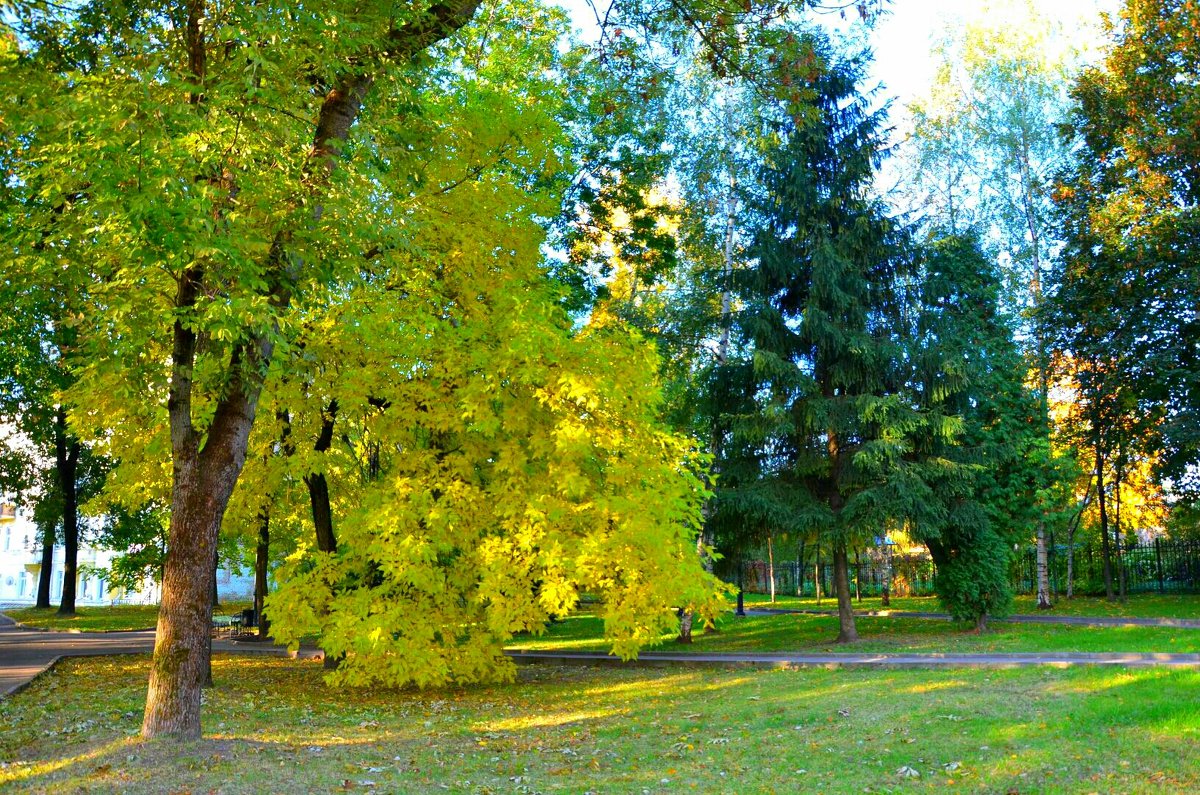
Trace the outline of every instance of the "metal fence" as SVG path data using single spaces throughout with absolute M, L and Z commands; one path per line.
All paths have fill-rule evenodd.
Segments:
M 1200 542 L 1155 539 L 1147 542 L 1112 544 L 1110 556 L 1114 589 L 1118 589 L 1123 576 L 1127 593 L 1200 593 Z M 1075 594 L 1104 594 L 1103 556 L 1100 544 L 1089 544 L 1074 547 L 1073 577 Z M 1013 584 L 1019 592 L 1034 593 L 1036 580 L 1036 550 L 1028 547 L 1017 554 L 1013 567 Z M 1069 548 L 1063 544 L 1048 548 L 1048 572 L 1051 590 L 1060 593 L 1067 592 Z
M 1200 541 L 1155 540 L 1112 547 L 1111 555 L 1114 590 L 1119 588 L 1123 576 L 1127 593 L 1200 593 Z M 774 571 L 776 593 L 814 596 L 819 575 L 822 595 L 833 595 L 833 566 L 823 561 L 821 567 L 793 560 L 775 562 Z M 892 558 L 891 595 L 932 595 L 935 570 L 932 561 L 922 556 L 896 556 Z M 1104 593 L 1103 558 L 1099 544 L 1075 545 L 1073 567 L 1074 592 L 1081 595 Z M 888 578 L 884 564 L 877 559 L 864 557 L 850 563 L 851 586 L 864 596 L 878 596 Z M 1035 593 L 1036 584 L 1036 552 L 1032 546 L 1014 553 L 1010 577 L 1017 593 Z M 1068 546 L 1058 545 L 1048 549 L 1048 571 L 1051 590 L 1056 593 L 1066 593 L 1068 576 Z M 769 593 L 769 563 L 761 560 L 747 560 L 742 563 L 742 587 L 748 593 Z M 727 571 L 725 578 L 737 584 L 736 571 Z
M 834 592 L 833 564 L 823 563 L 819 568 L 810 562 L 802 566 L 795 560 L 774 562 L 775 591 L 779 595 L 815 596 L 818 575 L 821 583 L 820 591 L 823 596 L 832 596 Z M 891 567 L 890 587 L 892 596 L 932 595 L 934 568 L 931 561 L 924 558 L 894 556 Z M 851 587 L 863 596 L 879 596 L 888 579 L 886 568 L 882 563 L 863 559 L 857 562 L 852 560 L 849 567 Z M 770 565 L 764 560 L 748 560 L 742 564 L 742 588 L 749 593 L 770 593 Z M 737 584 L 736 576 L 729 580 Z

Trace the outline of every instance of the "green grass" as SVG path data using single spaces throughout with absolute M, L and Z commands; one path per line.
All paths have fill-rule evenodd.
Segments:
M 1125 602 L 1111 602 L 1101 597 L 1082 596 L 1068 600 L 1063 597 L 1056 599 L 1050 611 L 1037 611 L 1035 597 L 1022 595 L 1015 598 L 1014 612 L 1022 614 L 1044 613 L 1049 615 L 1138 617 L 1157 618 L 1200 618 L 1200 595 L 1173 595 L 1138 594 L 1129 596 Z M 777 594 L 776 604 L 771 605 L 768 596 L 763 594 L 745 594 L 747 606 L 769 606 L 794 609 L 836 610 L 836 600 L 828 597 L 822 599 L 819 606 L 814 598 Z M 891 597 L 890 609 L 905 611 L 944 612 L 936 597 Z M 855 601 L 855 609 L 867 611 L 884 609 L 879 597 L 865 597 L 860 601 Z
M 862 641 L 844 646 L 834 643 L 838 631 L 837 617 L 801 614 L 738 618 L 725 615 L 718 620 L 718 633 L 695 632 L 692 645 L 675 644 L 673 633 L 664 634 L 653 650 L 680 652 L 780 652 L 791 651 L 815 653 L 870 652 L 968 653 L 1011 652 L 1147 652 L 1200 653 L 1200 630 L 1153 627 L 1090 627 L 994 623 L 986 633 L 974 634 L 971 626 L 938 620 L 885 617 L 859 617 L 856 622 Z M 591 613 L 580 613 L 548 627 L 542 636 L 523 635 L 509 644 L 511 648 L 530 649 L 607 651 L 601 619 Z
M 115 605 L 94 607 L 78 607 L 75 617 L 59 617 L 56 608 L 43 609 L 33 608 L 5 609 L 3 613 L 16 621 L 30 627 L 61 631 L 114 631 L 152 629 L 157 625 L 158 605 Z M 222 604 L 216 612 L 220 614 L 234 614 L 249 606 L 249 603 L 229 602 Z
M 117 657 L 66 662 L 24 692 L 0 704 L 0 790 L 67 792 L 337 792 L 342 791 L 503 793 L 784 792 L 901 792 L 1140 793 L 1200 790 L 1199 672 L 1100 668 L 930 671 L 660 669 L 529 666 L 520 669 L 513 684 L 430 691 L 331 691 L 322 684 L 320 664 L 272 659 L 216 658 L 216 689 L 205 692 L 205 739 L 182 745 L 137 739 L 148 669 L 147 658 Z M 917 771 L 919 778 L 904 777 L 902 767 Z

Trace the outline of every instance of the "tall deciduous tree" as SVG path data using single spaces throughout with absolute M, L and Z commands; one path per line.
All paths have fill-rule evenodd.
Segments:
M 1056 126 L 1066 117 L 1068 74 L 1072 54 L 1056 39 L 1056 30 L 1024 0 L 994 4 L 990 18 L 1004 23 L 970 25 L 952 33 L 942 48 L 942 60 L 930 97 L 913 105 L 917 184 L 922 187 L 927 208 L 950 232 L 976 231 L 994 255 L 1001 256 L 1008 285 L 1004 304 L 1026 314 L 1023 335 L 1042 403 L 1045 448 L 1049 449 L 1049 352 L 1042 328 L 1031 321 L 1046 294 L 1046 280 L 1056 247 L 1050 192 L 1055 174 L 1065 161 L 1066 150 Z M 1037 604 L 1049 609 L 1048 536 L 1054 505 L 1042 504 L 1042 515 L 1034 522 L 1037 554 Z M 1024 25 L 1011 24 L 1013 16 L 1024 19 Z
M 1194 419 L 1200 393 L 1200 328 L 1195 301 L 1200 285 L 1196 240 L 1200 210 L 1200 150 L 1194 132 L 1200 120 L 1200 82 L 1196 78 L 1200 47 L 1194 32 L 1200 24 L 1200 10 L 1195 3 L 1166 0 L 1128 0 L 1111 30 L 1113 44 L 1102 66 L 1084 72 L 1074 89 L 1075 106 L 1068 129 L 1080 141 L 1056 197 L 1067 248 L 1060 274 L 1061 286 L 1045 318 L 1064 363 L 1073 369 L 1093 462 L 1097 514 L 1107 552 L 1123 479 L 1144 461 L 1158 461 L 1157 474 L 1181 494 L 1195 490 L 1200 447 Z M 1106 589 L 1113 595 L 1113 574 L 1106 565 Z

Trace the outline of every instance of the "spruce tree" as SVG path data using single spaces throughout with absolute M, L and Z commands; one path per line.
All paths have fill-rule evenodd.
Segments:
M 996 266 L 983 254 L 978 240 L 969 235 L 936 236 L 926 250 L 919 285 L 920 304 L 910 351 L 916 402 L 924 418 L 910 455 L 929 497 L 909 518 L 914 535 L 927 545 L 937 568 L 935 591 L 945 607 L 956 619 L 972 621 L 982 630 L 989 615 L 1002 617 L 1011 606 L 1012 594 L 1008 576 L 1011 543 L 1023 539 L 1040 518 L 1039 501 L 1031 498 L 1052 481 L 1040 422 L 1039 397 L 1026 384 L 1031 381 L 1026 361 L 1013 338 L 1013 319 L 1000 312 L 1001 276 Z
M 769 522 L 817 531 L 832 551 L 840 624 L 839 643 L 858 639 L 852 611 L 847 549 L 855 540 L 874 536 L 893 514 L 894 494 L 903 491 L 905 437 L 920 420 L 904 393 L 899 338 L 904 310 L 900 283 L 911 262 L 905 236 L 871 193 L 873 176 L 884 148 L 884 118 L 858 89 L 866 60 L 862 55 L 838 56 L 824 36 L 805 34 L 807 57 L 800 59 L 806 81 L 803 111 L 797 103 L 780 126 L 778 147 L 767 156 L 761 179 L 763 195 L 758 203 L 759 229 L 749 251 L 752 265 L 734 274 L 740 358 L 725 367 L 715 380 L 734 409 L 728 416 L 719 522 L 752 530 Z

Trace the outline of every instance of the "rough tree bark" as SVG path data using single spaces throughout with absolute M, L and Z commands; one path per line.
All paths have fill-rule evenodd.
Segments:
M 204 438 L 192 422 L 192 375 L 198 341 L 190 317 L 204 286 L 204 268 L 197 262 L 182 272 L 177 290 L 168 406 L 173 466 L 172 510 L 159 620 L 142 732 L 145 737 L 170 736 L 188 739 L 200 737 L 201 678 L 211 622 L 210 580 L 214 550 L 222 518 L 243 465 L 265 373 L 275 348 L 268 334 L 253 333 L 236 347 L 225 369 L 229 376 Z M 340 143 L 345 141 L 371 84 L 373 76 L 366 71 L 348 74 L 326 94 L 318 114 L 306 188 L 317 193 L 321 180 L 311 178 L 315 170 L 332 170 Z M 448 0 L 431 6 L 425 14 L 388 33 L 388 48 L 378 56 L 405 61 L 464 26 L 473 16 L 481 0 Z M 196 106 L 203 101 L 207 57 L 206 4 L 201 0 L 188 3 L 184 36 L 190 73 L 196 87 L 188 100 Z M 283 271 L 288 263 L 284 235 L 279 235 L 268 256 L 268 291 L 265 297 L 282 313 L 292 300 Z M 320 219 L 320 199 L 315 196 L 313 218 Z
M 838 540 L 833 545 L 833 559 L 835 583 L 835 588 L 837 596 L 839 620 L 839 634 L 837 638 L 837 643 L 849 643 L 857 641 L 859 637 L 856 628 L 848 574 L 848 554 L 845 542 Z

